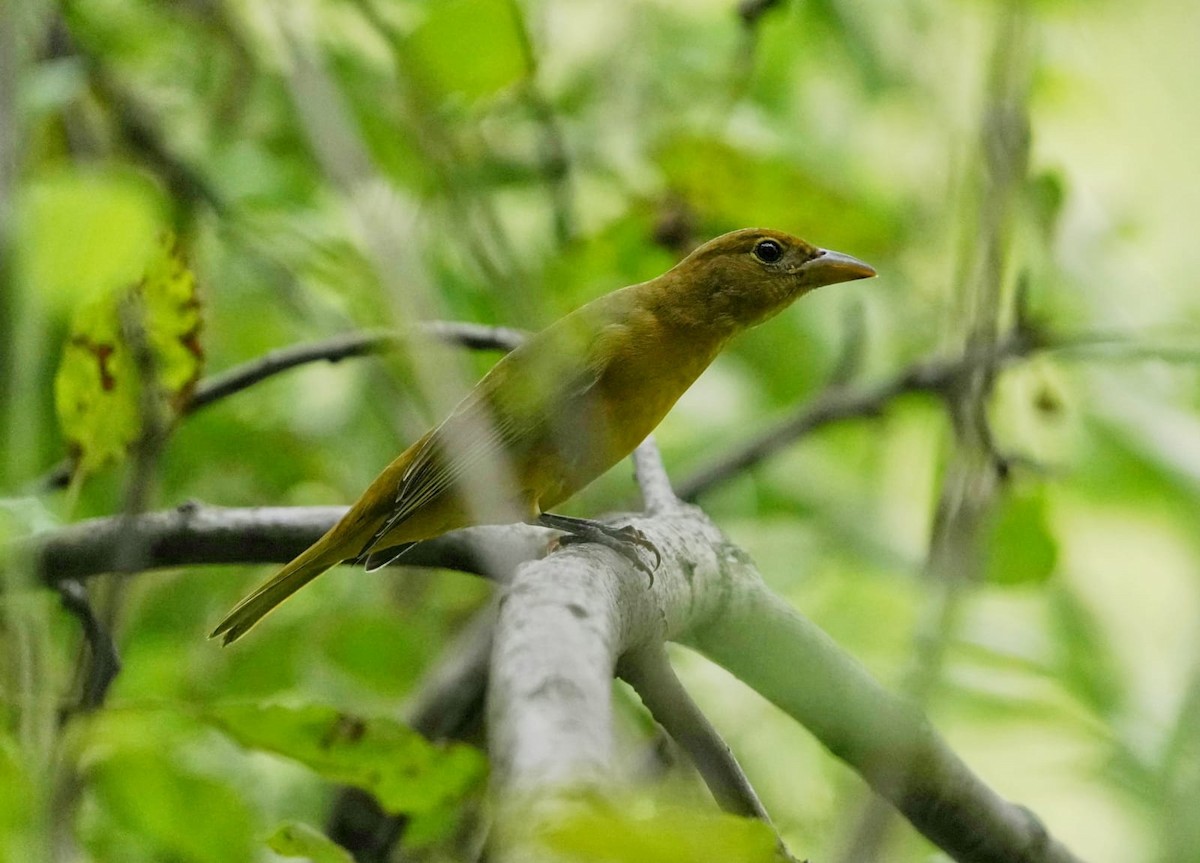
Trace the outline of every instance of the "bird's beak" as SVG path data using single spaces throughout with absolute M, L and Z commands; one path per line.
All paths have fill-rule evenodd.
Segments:
M 874 277 L 878 274 L 874 268 L 862 261 L 851 256 L 831 250 L 821 250 L 818 254 L 801 265 L 799 269 L 806 282 L 814 287 Z

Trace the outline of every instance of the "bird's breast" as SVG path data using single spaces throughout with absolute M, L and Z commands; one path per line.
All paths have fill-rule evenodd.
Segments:
M 589 397 L 560 422 L 559 427 L 565 434 L 556 447 L 561 459 L 546 481 L 555 487 L 544 505 L 550 505 L 573 494 L 623 459 L 655 429 L 677 401 L 712 361 L 724 341 L 692 337 L 643 322 L 636 321 L 611 341 L 621 347 L 613 351 Z

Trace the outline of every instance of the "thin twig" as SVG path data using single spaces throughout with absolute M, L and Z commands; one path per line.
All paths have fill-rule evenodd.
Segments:
M 367 330 L 277 350 L 201 382 L 183 412 L 190 413 L 284 371 L 306 364 L 323 361 L 334 363 L 346 358 L 380 353 L 392 350 L 404 343 L 404 336 L 394 331 L 384 330 Z M 416 330 L 421 334 L 474 350 L 510 351 L 520 344 L 524 337 L 523 333 L 514 329 L 456 322 L 432 321 L 420 325 Z
M 881 416 L 900 395 L 923 393 L 945 396 L 968 374 L 983 363 L 994 363 L 999 366 L 1021 359 L 1042 348 L 1044 341 L 1030 331 L 1013 331 L 995 345 L 983 351 L 968 349 L 956 357 L 931 359 L 917 362 L 893 377 L 874 386 L 860 387 L 834 385 L 825 390 L 812 401 L 800 407 L 791 415 L 752 439 L 742 443 L 695 472 L 679 484 L 678 493 L 681 498 L 690 501 L 819 428 L 843 420 Z
M 643 499 L 644 509 L 648 515 L 661 515 L 678 509 L 681 503 L 673 490 L 660 453 L 653 436 L 649 436 L 637 448 L 633 454 L 635 474 Z
M 100 53 L 84 38 L 80 38 L 73 20 L 73 3 L 64 3 L 62 15 L 57 18 L 51 33 L 55 53 L 60 56 L 76 55 L 81 61 L 95 95 L 108 109 L 119 141 L 161 178 L 174 200 L 189 206 L 202 202 L 220 214 L 227 214 L 228 206 L 222 195 L 203 174 L 172 151 L 151 118 L 151 114 L 131 92 L 122 87 L 108 69 Z
M 728 813 L 761 820 L 774 828 L 769 816 L 732 751 L 690 696 L 672 669 L 664 647 L 661 643 L 655 643 L 622 657 L 617 673 L 632 686 L 654 718 L 689 756 L 720 807 Z M 777 834 L 778 849 L 785 860 L 795 860 Z
M 101 624 L 90 604 L 86 590 L 80 581 L 66 578 L 56 585 L 63 608 L 78 619 L 89 651 L 89 661 L 84 664 L 84 676 L 81 689 L 79 709 L 85 712 L 93 711 L 102 705 L 109 689 L 120 670 L 121 664 L 115 642 L 109 630 Z
M 370 355 L 392 350 L 404 342 L 402 334 L 388 330 L 365 330 L 276 350 L 199 382 L 191 398 L 180 410 L 185 416 L 285 371 L 315 362 L 338 362 L 346 358 Z M 527 334 L 515 329 L 460 322 L 430 321 L 416 327 L 418 333 L 473 350 L 510 351 L 520 344 Z M 70 481 L 71 463 L 64 460 L 45 474 L 37 484 L 50 488 L 63 487 Z

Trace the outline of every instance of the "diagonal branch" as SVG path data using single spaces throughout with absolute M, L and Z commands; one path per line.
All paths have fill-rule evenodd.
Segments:
M 959 863 L 1078 863 L 1078 858 L 1056 840 L 1029 810 L 1003 800 L 964 764 L 911 702 L 886 692 L 859 663 L 839 648 L 827 635 L 765 587 L 751 564 L 739 562 L 735 570 L 735 586 L 717 613 L 682 636 L 682 640 L 727 669 L 809 729 L 828 750 L 854 768 L 917 829 Z M 898 782 L 897 765 L 905 766 Z
M 386 330 L 368 330 L 350 333 L 270 352 L 259 358 L 202 381 L 184 409 L 184 413 L 190 413 L 280 373 L 306 364 L 323 361 L 335 363 L 347 358 L 391 351 L 404 343 L 404 334 Z M 514 329 L 458 322 L 433 321 L 418 325 L 417 333 L 473 350 L 489 350 L 510 351 L 520 344 L 524 337 L 523 333 Z
M 1016 328 L 994 344 L 982 350 L 968 348 L 957 356 L 935 358 L 917 362 L 882 383 L 866 387 L 835 384 L 771 428 L 746 442 L 741 443 L 696 471 L 679 484 L 678 495 L 685 500 L 693 500 L 741 472 L 757 464 L 801 438 L 824 426 L 849 419 L 879 417 L 901 396 L 920 393 L 949 397 L 964 379 L 983 366 L 1002 367 L 1046 348 L 1048 343 L 1033 330 Z
M 657 643 L 629 653 L 620 662 L 619 673 L 636 691 L 651 714 L 676 743 L 686 751 L 720 807 L 726 812 L 763 821 L 774 829 L 768 814 L 733 753 L 688 693 L 674 673 L 663 645 Z M 777 833 L 777 849 L 784 860 L 796 862 Z

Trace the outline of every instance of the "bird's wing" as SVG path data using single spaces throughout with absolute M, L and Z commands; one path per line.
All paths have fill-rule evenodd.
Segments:
M 565 327 L 561 321 L 500 361 L 427 438 L 402 475 L 391 512 L 360 554 L 362 558 L 379 548 L 383 538 L 414 513 L 469 477 L 492 477 L 512 467 L 516 458 L 540 441 L 552 440 L 563 415 L 581 407 L 603 373 L 606 353 L 596 347 L 614 335 L 610 326 L 594 330 L 577 325 Z

